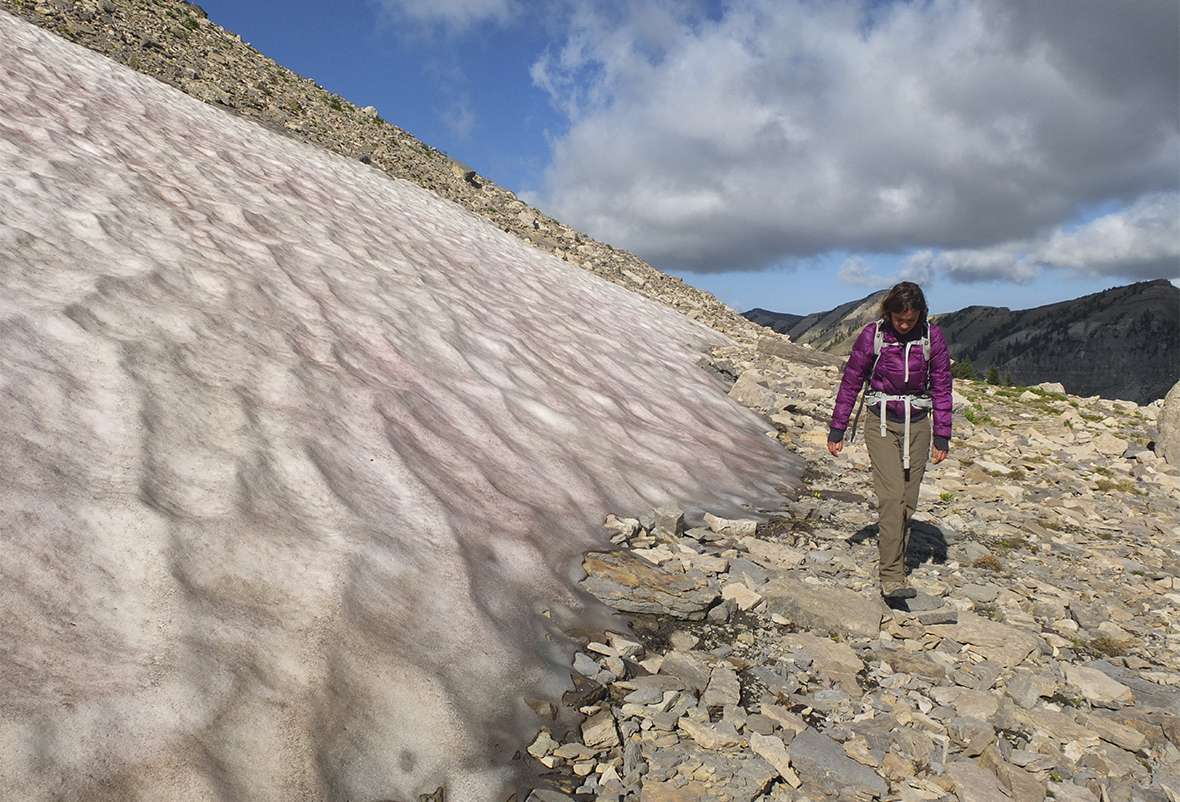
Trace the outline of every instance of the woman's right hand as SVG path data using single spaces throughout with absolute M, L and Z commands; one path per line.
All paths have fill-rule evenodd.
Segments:
M 831 455 L 836 456 L 840 454 L 843 448 L 843 441 L 832 442 L 828 440 L 827 445 L 828 449 Z

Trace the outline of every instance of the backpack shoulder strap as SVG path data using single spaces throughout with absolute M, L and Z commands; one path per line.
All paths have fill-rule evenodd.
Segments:
M 883 339 L 881 328 L 883 320 L 878 320 L 875 324 L 873 349 L 874 359 L 864 385 L 861 389 L 859 405 L 854 416 L 848 438 L 849 444 L 853 441 L 856 435 L 859 419 L 865 403 L 867 393 L 871 387 L 871 381 L 880 357 Z
M 878 363 L 883 345 L 883 333 L 882 328 L 883 320 L 878 320 L 875 324 L 873 349 L 874 359 L 866 380 L 866 386 L 870 386 Z
M 921 340 L 923 355 L 926 367 L 925 393 L 928 395 L 930 391 L 931 375 L 930 362 L 931 353 L 930 334 L 930 328 L 929 323 L 927 323 Z

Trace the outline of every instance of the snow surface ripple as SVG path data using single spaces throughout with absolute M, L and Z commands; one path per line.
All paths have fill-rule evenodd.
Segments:
M 490 799 L 508 777 L 504 765 L 531 725 L 520 699 L 557 696 L 569 676 L 559 627 L 586 612 L 569 576 L 581 550 L 603 544 L 602 515 L 669 502 L 705 502 L 724 513 L 745 504 L 774 504 L 776 486 L 796 484 L 801 465 L 765 437 L 760 420 L 734 404 L 695 363 L 701 349 L 721 338 L 684 317 L 541 253 L 424 190 L 236 119 L 0 12 L 0 578 L 0 786 L 26 800 L 269 800 L 406 798 L 446 782 L 451 800 Z

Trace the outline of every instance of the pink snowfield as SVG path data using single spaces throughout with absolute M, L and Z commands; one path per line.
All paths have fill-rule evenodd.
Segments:
M 513 755 L 538 727 L 523 700 L 557 697 L 568 682 L 570 645 L 561 628 L 601 613 L 573 588 L 580 552 L 606 543 L 600 524 L 606 512 L 637 512 L 667 502 L 705 506 L 722 513 L 782 505 L 777 488 L 796 486 L 801 464 L 764 435 L 765 423 L 733 403 L 696 361 L 720 336 L 666 309 L 540 252 L 418 187 L 239 120 L 0 12 L 0 708 L 0 799 L 181 802 L 411 799 L 444 783 L 452 800 L 502 799 Z

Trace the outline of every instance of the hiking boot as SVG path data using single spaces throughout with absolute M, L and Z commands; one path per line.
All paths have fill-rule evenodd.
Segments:
M 911 587 L 905 582 L 886 582 L 882 584 L 882 596 L 888 599 L 907 599 L 916 597 L 916 590 Z

